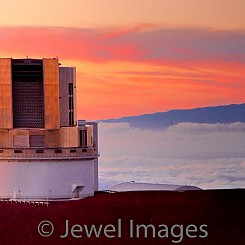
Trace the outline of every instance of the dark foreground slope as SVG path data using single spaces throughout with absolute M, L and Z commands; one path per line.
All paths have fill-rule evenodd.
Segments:
M 245 190 L 204 190 L 206 191 L 174 192 L 135 192 L 111 194 L 107 193 L 97 194 L 96 196 L 78 201 L 62 202 L 52 203 L 47 206 L 24 204 L 13 204 L 4 202 L 0 202 L 0 216 L 1 220 L 0 227 L 1 244 L 118 244 L 216 244 L 233 244 L 240 245 L 244 244 L 245 236 L 244 224 L 245 218 L 245 214 L 244 210 L 245 204 Z M 54 226 L 54 231 L 52 235 L 48 237 L 42 237 L 38 232 L 38 224 L 44 220 L 48 220 L 52 222 Z M 88 228 L 94 225 L 98 229 L 103 224 L 100 236 L 97 239 L 93 233 L 90 238 L 86 233 L 85 224 Z M 65 234 L 65 220 L 69 220 L 70 229 L 74 224 L 78 224 L 82 227 L 77 226 L 73 227 L 73 235 L 78 237 L 82 235 L 80 238 L 74 238 L 71 233 L 65 238 L 60 238 L 60 236 Z M 136 226 L 140 224 L 151 225 L 144 233 L 142 226 L 137 238 Z M 108 223 L 114 226 L 107 226 L 107 233 L 104 234 L 103 229 Z M 44 226 L 42 231 L 49 232 L 51 227 Z M 190 224 L 188 234 L 193 237 L 189 239 L 186 233 L 187 228 Z M 133 232 L 130 238 L 130 219 Z M 200 225 L 208 225 L 201 227 L 209 233 L 200 230 Z M 193 225 L 197 227 L 196 232 Z M 109 238 L 105 236 L 110 236 L 115 238 Z M 179 225 L 174 227 L 175 223 Z M 202 238 L 199 236 L 207 236 Z M 183 226 L 183 233 L 181 230 Z

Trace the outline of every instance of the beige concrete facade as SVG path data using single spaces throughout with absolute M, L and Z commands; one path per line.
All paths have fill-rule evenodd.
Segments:
M 12 86 L 11 65 L 11 59 L 9 58 L 0 58 L 0 128 L 11 128 L 13 127 L 12 118 L 13 116 L 12 111 Z
M 43 59 L 43 72 L 44 78 L 43 76 L 44 92 L 44 107 L 45 115 L 44 113 L 45 124 L 45 128 L 48 129 L 59 129 L 60 127 L 60 118 L 59 97 L 59 73 L 58 65 L 59 67 L 58 60 L 56 59 Z
M 73 126 L 69 124 L 69 99 L 73 99 L 74 117 L 74 124 L 72 125 L 76 125 L 77 117 L 77 113 L 75 109 L 77 107 L 76 102 L 76 68 L 74 67 L 59 67 L 59 83 L 60 109 L 60 123 L 61 127 Z M 69 94 L 69 84 L 72 84 L 73 92 L 72 96 Z

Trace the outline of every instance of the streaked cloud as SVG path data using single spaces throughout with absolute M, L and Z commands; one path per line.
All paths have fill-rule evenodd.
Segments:
M 65 28 L 43 27 L 0 27 L 0 57 L 7 57 L 47 57 L 59 57 L 63 65 L 72 65 L 77 67 L 78 116 L 83 118 L 98 119 L 157 112 L 177 108 L 183 109 L 187 108 L 234 103 L 243 103 L 245 98 L 243 92 L 245 88 L 244 78 L 245 74 L 244 66 L 245 60 L 245 31 L 216 31 L 208 29 L 169 29 L 149 24 L 143 24 L 125 28 Z
M 201 29 L 170 29 L 156 28 L 147 25 L 143 25 L 125 29 L 121 28 L 107 29 L 71 28 L 33 27 L 24 27 L 0 28 L 1 34 L 1 52 L 8 53 L 25 53 L 29 50 L 30 54 L 37 55 L 47 54 L 60 56 L 64 59 L 72 59 L 87 60 L 95 62 L 129 61 L 152 62 L 157 62 L 171 64 L 188 64 L 194 62 L 199 62 L 203 63 L 213 61 L 211 62 L 245 63 L 245 51 L 244 47 L 245 39 L 245 32 L 231 31 L 216 31 Z

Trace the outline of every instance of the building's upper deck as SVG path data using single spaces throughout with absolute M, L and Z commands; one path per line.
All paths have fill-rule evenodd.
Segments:
M 3 160 L 16 160 L 20 161 L 25 160 L 29 161 L 38 160 L 65 160 L 70 159 L 74 160 L 77 159 L 93 159 L 98 157 L 99 155 L 96 150 L 95 147 L 91 146 L 92 147 L 81 147 L 59 148 L 18 148 L 14 149 L 12 148 L 8 148 L 0 149 L 0 163 L 2 159 Z

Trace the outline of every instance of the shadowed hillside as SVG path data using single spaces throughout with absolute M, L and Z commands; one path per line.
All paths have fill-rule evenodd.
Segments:
M 172 125 L 185 122 L 196 123 L 208 123 L 212 124 L 219 123 L 224 123 L 245 122 L 245 103 L 243 104 L 236 104 L 220 106 L 212 107 L 208 107 L 192 109 L 184 110 L 173 110 L 166 112 L 160 112 L 152 114 L 147 114 L 136 116 L 124 117 L 116 119 L 101 120 L 98 122 L 113 123 L 119 123 L 126 122 L 130 123 L 130 126 L 139 128 L 148 129 L 148 128 L 153 129 L 165 128 Z
M 182 192 L 167 192 L 155 191 L 135 192 L 117 193 L 113 194 L 105 193 L 99 193 L 92 197 L 77 201 L 49 203 L 49 207 L 35 204 L 21 204 L 0 202 L 0 213 L 1 221 L 0 226 L 1 244 L 196 244 L 200 245 L 205 244 L 215 244 L 228 245 L 233 244 L 240 245 L 244 244 L 244 225 L 245 215 L 244 211 L 245 199 L 245 190 L 213 190 Z M 112 226 L 106 228 L 111 231 L 107 234 L 115 238 L 108 238 L 102 232 L 97 239 L 94 234 L 88 238 L 84 227 L 85 223 L 89 227 L 94 224 L 98 229 L 101 225 L 104 227 L 109 224 L 113 224 L 116 230 L 112 231 Z M 41 237 L 38 232 L 37 227 L 42 220 L 48 220 L 52 222 L 54 226 L 54 233 L 49 237 Z M 69 219 L 69 228 L 78 223 L 83 227 L 83 231 L 79 234 L 79 228 L 75 226 L 74 231 L 75 235 L 83 235 L 79 238 L 75 238 L 70 234 L 65 238 L 60 238 L 60 235 L 65 235 L 65 221 Z M 147 231 L 146 238 L 144 231 L 140 230 L 138 239 L 136 236 L 136 226 L 141 224 L 147 225 L 151 224 Z M 190 232 L 191 236 L 197 236 L 189 239 L 186 234 L 187 226 L 191 224 L 197 226 L 199 230 Z M 205 229 L 209 234 L 204 238 L 198 237 L 206 234 L 199 229 L 202 224 L 208 225 Z M 130 238 L 130 220 L 133 220 L 134 234 Z M 118 220 L 121 220 L 121 234 L 118 233 Z M 181 224 L 183 228 L 183 237 L 179 237 Z M 168 228 L 168 237 L 158 237 L 166 234 L 166 227 Z M 172 236 L 171 229 L 177 223 L 179 226 L 174 228 Z M 152 227 L 155 227 L 155 237 L 153 237 Z M 50 227 L 44 227 L 44 231 L 48 231 Z M 163 231 L 163 223 L 165 226 L 165 231 Z

